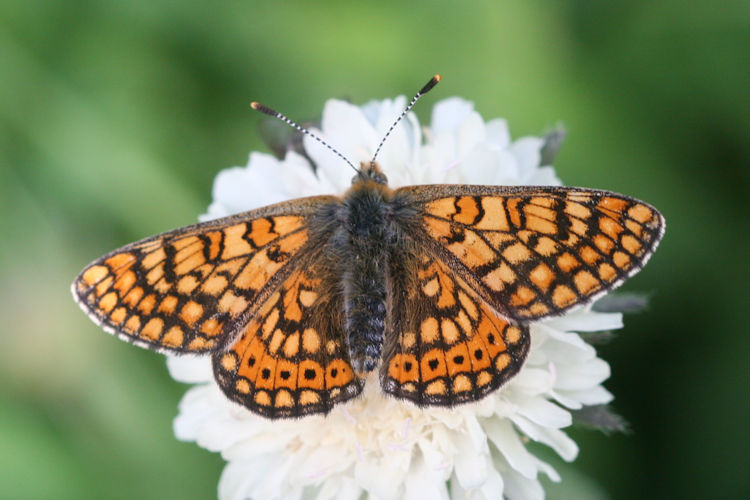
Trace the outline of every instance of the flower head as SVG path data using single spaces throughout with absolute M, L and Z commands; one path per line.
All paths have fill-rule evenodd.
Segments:
M 310 416 L 295 420 L 267 420 L 228 400 L 213 379 L 209 358 L 171 357 L 168 362 L 173 378 L 194 385 L 183 398 L 175 425 L 176 436 L 217 452 L 227 460 L 218 490 L 221 498 L 360 498 L 364 493 L 373 498 L 542 498 L 541 474 L 557 482 L 560 478 L 553 468 L 526 448 L 526 443 L 533 440 L 552 448 L 563 460 L 573 461 L 579 449 L 562 429 L 572 424 L 572 411 L 609 402 L 613 397 L 601 384 L 609 377 L 609 367 L 577 332 L 612 330 L 622 326 L 621 314 L 595 312 L 589 307 L 531 324 L 531 348 L 523 369 L 504 386 L 478 402 L 447 408 L 421 408 L 383 395 L 376 376 L 370 376 L 360 397 L 335 407 L 327 416 Z M 505 120 L 484 121 L 468 101 L 452 97 L 436 104 L 429 127 L 421 128 L 416 115 L 410 112 L 391 134 L 378 159 L 392 187 L 431 183 L 560 185 L 552 167 L 541 165 L 544 140 L 533 136 L 512 141 Z M 347 165 L 312 138 L 304 138 L 305 156 L 290 151 L 282 160 L 266 154 L 251 153 L 248 165 L 221 171 L 215 181 L 212 203 L 203 219 L 219 217 L 302 196 L 345 192 L 353 174 Z M 395 116 L 406 106 L 406 98 L 400 97 L 357 106 L 333 99 L 325 105 L 319 135 L 354 162 L 368 161 Z

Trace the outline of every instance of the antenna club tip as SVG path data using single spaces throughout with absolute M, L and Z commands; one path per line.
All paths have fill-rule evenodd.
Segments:
M 264 105 L 254 101 L 255 102 L 251 102 L 250 106 L 252 109 L 271 116 L 278 116 L 278 112 Z
M 419 93 L 420 95 L 424 94 L 429 91 L 442 80 L 442 76 L 438 74 L 435 74 L 430 80 L 420 91 Z

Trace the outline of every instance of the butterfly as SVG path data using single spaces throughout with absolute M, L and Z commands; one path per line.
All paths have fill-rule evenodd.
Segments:
M 358 167 L 350 189 L 344 195 L 301 198 L 163 233 L 122 247 L 90 263 L 71 285 L 74 298 L 87 314 L 105 330 L 139 346 L 165 353 L 211 355 L 215 380 L 227 397 L 261 416 L 279 419 L 326 412 L 361 393 L 368 374 L 376 370 L 383 392 L 422 406 L 451 406 L 480 399 L 510 380 L 522 367 L 530 346 L 529 323 L 590 302 L 621 284 L 645 265 L 665 231 L 664 217 L 651 205 L 621 194 L 584 188 L 533 186 L 425 185 L 392 189 L 374 159 Z M 272 109 L 253 102 L 253 107 L 323 141 Z M 413 99 L 392 127 L 441 79 L 437 74 Z

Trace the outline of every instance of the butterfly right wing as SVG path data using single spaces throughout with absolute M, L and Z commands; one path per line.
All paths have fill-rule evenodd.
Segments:
M 409 232 L 455 273 L 462 275 L 477 293 L 508 319 L 525 322 L 562 313 L 574 307 L 588 303 L 620 284 L 643 267 L 656 248 L 664 232 L 664 218 L 655 208 L 641 201 L 616 193 L 592 189 L 567 187 L 440 185 L 404 187 L 396 191 L 398 202 L 410 206 Z
M 277 287 L 279 282 L 291 269 L 290 264 L 306 248 L 311 237 L 309 221 L 324 205 L 341 202 L 336 197 L 313 197 L 271 206 L 225 218 L 206 222 L 151 237 L 116 250 L 94 261 L 81 272 L 72 285 L 73 296 L 84 311 L 107 331 L 143 347 L 155 350 L 177 353 L 214 351 L 231 342 L 245 322 L 250 311 Z
M 348 400 L 360 393 L 364 382 L 353 371 L 344 333 L 343 303 L 337 276 L 331 272 L 333 265 L 322 248 L 317 257 L 306 255 L 272 295 L 266 299 L 244 328 L 236 342 L 225 352 L 218 352 L 213 355 L 214 375 L 223 392 L 230 398 L 253 411 L 269 418 L 297 417 L 317 413 L 328 413 L 334 404 Z
M 460 277 L 422 247 L 412 249 L 407 246 L 396 250 L 389 260 L 389 279 L 392 296 L 389 302 L 386 342 L 380 375 L 382 390 L 396 397 L 409 400 L 421 406 L 428 405 L 448 406 L 478 400 L 505 383 L 519 371 L 528 352 L 530 340 L 528 326 L 511 323 L 494 312 Z

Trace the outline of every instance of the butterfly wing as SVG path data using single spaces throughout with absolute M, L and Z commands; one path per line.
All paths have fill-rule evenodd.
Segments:
M 575 306 L 589 302 L 615 287 L 643 267 L 655 249 L 664 231 L 664 219 L 657 210 L 644 202 L 615 193 L 579 188 L 547 187 L 506 187 L 455 185 L 405 187 L 396 191 L 397 203 L 413 208 L 409 232 L 424 243 L 441 262 L 466 279 L 467 284 L 497 311 L 510 320 L 527 321 L 561 313 Z
M 114 251 L 93 262 L 83 270 L 73 283 L 72 290 L 75 299 L 86 313 L 106 330 L 143 347 L 166 352 L 206 352 L 220 349 L 236 338 L 238 330 L 247 323 L 248 317 L 291 271 L 299 254 L 309 247 L 310 234 L 309 221 L 326 204 L 341 202 L 336 197 L 313 197 L 272 206 L 183 228 L 145 239 Z
M 343 330 L 343 307 L 338 278 L 331 271 L 332 267 L 323 251 L 319 256 L 300 263 L 252 317 L 239 338 L 229 350 L 213 354 L 214 375 L 227 397 L 268 418 L 295 417 L 313 413 L 327 413 L 334 404 L 350 399 L 360 393 L 364 382 L 353 372 Z
M 392 294 L 389 310 L 384 359 L 380 374 L 382 390 L 399 398 L 408 399 L 419 405 L 452 405 L 479 399 L 500 386 L 518 372 L 529 350 L 529 331 L 526 325 L 514 325 L 491 310 L 461 277 L 420 246 L 396 249 L 389 261 L 389 278 Z

